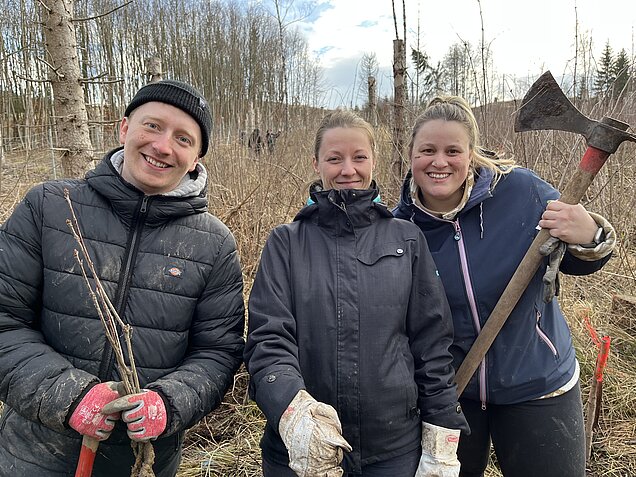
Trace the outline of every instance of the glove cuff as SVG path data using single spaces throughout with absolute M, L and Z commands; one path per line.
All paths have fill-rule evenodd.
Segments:
M 281 416 L 278 429 L 280 434 L 284 441 L 285 441 L 290 430 L 298 420 L 298 416 L 306 412 L 308 408 L 317 403 L 317 402 L 305 389 L 300 389 L 291 402 L 290 402 Z
M 423 454 L 427 454 L 440 461 L 456 459 L 457 450 L 461 431 L 458 429 L 449 429 L 425 422 L 422 422 L 422 450 Z
M 65 419 L 65 426 L 70 429 L 72 428 L 69 423 L 72 416 L 79 405 L 85 396 L 89 393 L 91 389 L 99 383 L 94 381 L 93 383 L 89 384 L 75 400 L 70 406 Z
M 568 244 L 568 250 L 572 255 L 581 260 L 588 261 L 594 261 L 599 260 L 607 256 L 614 249 L 616 242 L 616 231 L 610 222 L 602 216 L 593 212 L 587 212 L 592 217 L 599 227 L 603 228 L 605 239 L 594 247 L 582 246 L 579 244 Z

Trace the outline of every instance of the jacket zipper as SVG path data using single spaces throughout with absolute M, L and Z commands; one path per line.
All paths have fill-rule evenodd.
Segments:
M 540 327 L 541 312 L 538 310 L 536 310 L 536 331 L 540 339 L 548 346 L 555 357 L 559 355 L 556 348 L 549 338 L 545 333 Z
M 472 284 L 470 277 L 468 264 L 465 245 L 461 231 L 459 220 L 451 221 L 455 230 L 454 238 L 457 242 L 460 258 L 461 269 L 470 308 L 473 319 L 473 323 L 478 335 L 481 330 L 481 326 Z M 479 391 L 482 411 L 486 409 L 486 357 L 485 355 L 480 364 L 479 371 Z
M 126 251 L 125 267 L 123 268 L 119 283 L 115 307 L 118 314 L 125 323 L 124 311 L 127 301 L 132 273 L 132 267 L 137 255 L 140 236 L 140 232 L 143 228 L 150 200 L 149 196 L 144 195 L 142 199 L 134 225 L 132 234 L 129 245 Z M 109 380 L 112 374 L 114 362 L 114 351 L 108 342 L 106 342 L 100 365 L 98 377 L 102 381 Z
M 355 227 L 353 226 L 353 222 L 350 217 L 347 210 L 346 205 L 344 202 L 341 204 L 336 203 L 329 195 L 329 200 L 334 206 L 343 211 L 347 219 L 348 223 L 351 226 L 356 244 L 357 244 L 357 235 Z

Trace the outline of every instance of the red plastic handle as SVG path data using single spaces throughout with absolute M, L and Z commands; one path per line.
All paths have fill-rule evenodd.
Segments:
M 75 477 L 91 477 L 92 471 L 97 449 L 99 445 L 99 441 L 93 438 L 87 436 L 83 436 L 82 444 Z

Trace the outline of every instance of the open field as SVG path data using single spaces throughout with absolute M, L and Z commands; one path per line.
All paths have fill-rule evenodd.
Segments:
M 619 236 L 619 244 L 612 259 L 603 270 L 589 277 L 561 277 L 561 302 L 570 323 L 582 369 L 583 396 L 587 398 L 596 358 L 596 350 L 582 318 L 587 315 L 600 334 L 612 336 L 612 345 L 606 374 L 603 405 L 599 426 L 594 435 L 589 476 L 620 477 L 636 475 L 636 315 L 631 317 L 611 311 L 612 297 L 617 294 L 636 295 L 636 144 L 624 144 L 610 159 L 585 198 L 584 205 L 589 209 L 603 214 L 614 224 Z M 213 145 L 204 162 L 210 177 L 210 210 L 227 224 L 236 236 L 242 263 L 247 298 L 257 267 L 261 248 L 272 227 L 280 223 L 290 221 L 306 200 L 307 186 L 315 176 L 311 166 L 313 139 L 317 118 L 310 118 L 297 130 L 282 135 L 273 155 L 254 156 L 232 139 Z M 260 450 L 258 444 L 264 421 L 258 409 L 246 396 L 247 375 L 242 368 L 221 407 L 188 432 L 184 457 L 179 476 L 245 476 L 256 477 L 260 475 Z M 507 104 L 491 112 L 485 121 L 480 118 L 485 135 L 484 145 L 515 157 L 519 163 L 532 168 L 557 187 L 562 189 L 586 147 L 580 139 L 569 133 L 544 132 L 517 134 L 513 133 L 511 116 L 515 104 Z M 55 158 L 50 151 L 15 151 L 6 155 L 2 169 L 0 197 L 0 220 L 4 220 L 29 187 L 35 183 L 53 177 L 51 166 Z M 397 198 L 399 181 L 390 174 L 391 145 L 389 132 L 379 126 L 380 155 L 376 178 L 381 188 L 383 201 L 392 206 Z M 636 125 L 636 109 L 632 104 L 606 112 L 598 105 L 591 105 L 585 113 L 596 118 L 606 114 Z M 500 475 L 493 464 L 489 470 L 488 476 Z

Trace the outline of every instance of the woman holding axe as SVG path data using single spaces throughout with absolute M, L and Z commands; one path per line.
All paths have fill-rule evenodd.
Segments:
M 424 233 L 441 276 L 452 311 L 455 333 L 452 349 L 456 370 L 461 364 L 540 228 L 547 228 L 552 238 L 547 278 L 542 269 L 536 273 L 461 396 L 460 401 L 472 432 L 461 436 L 458 452 L 462 477 L 482 476 L 487 464 L 491 440 L 504 476 L 585 476 L 585 445 L 582 406 L 579 385 L 579 368 L 569 329 L 554 295 L 557 287 L 556 271 L 577 275 L 594 273 L 607 262 L 615 243 L 615 230 L 603 217 L 585 210 L 582 205 L 569 205 L 558 201 L 559 192 L 530 171 L 481 148 L 477 123 L 469 105 L 461 97 L 436 97 L 415 121 L 409 146 L 411 168 L 403 183 L 401 198 L 393 214 L 416 223 Z

